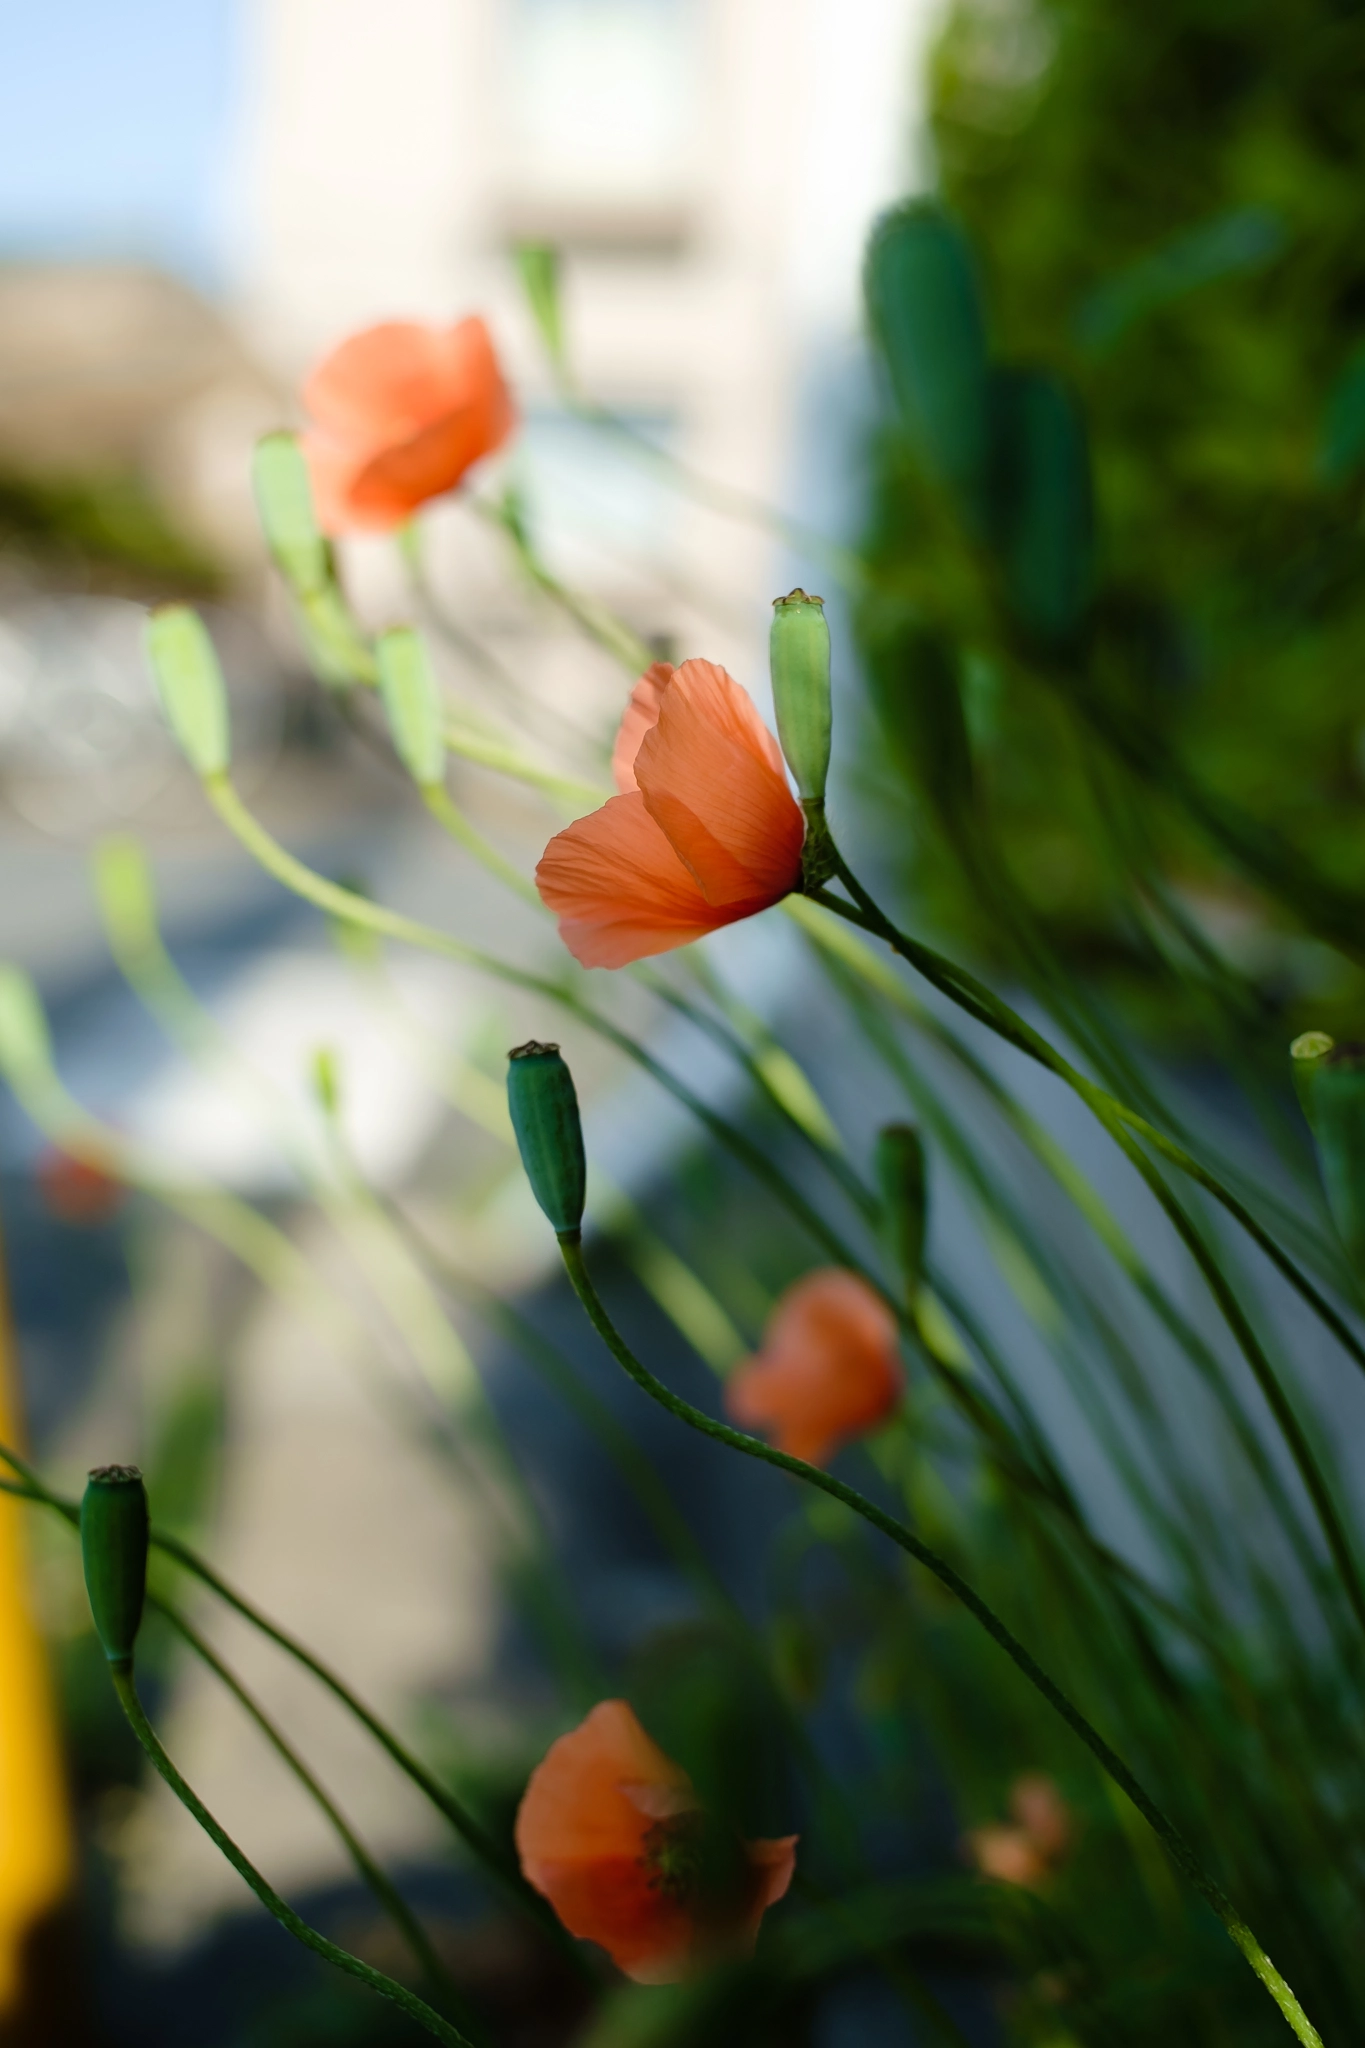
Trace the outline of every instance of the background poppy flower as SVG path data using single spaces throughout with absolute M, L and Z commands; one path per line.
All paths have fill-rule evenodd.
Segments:
M 51 1215 L 64 1222 L 94 1225 L 108 1220 L 119 1207 L 125 1192 L 124 1184 L 97 1165 L 77 1158 L 56 1146 L 49 1146 L 42 1153 L 34 1166 L 34 1177 L 43 1205 Z
M 765 1910 L 785 1894 L 794 1871 L 796 1838 L 722 1843 L 719 1830 L 702 1811 L 687 1774 L 650 1739 L 626 1701 L 605 1700 L 577 1728 L 556 1741 L 531 1776 L 517 1816 L 515 1838 L 523 1872 L 573 1934 L 599 1944 L 635 1982 L 654 1984 L 677 1982 L 711 1957 L 750 1953 Z
M 675 669 L 657 663 L 638 681 L 623 719 L 613 757 L 614 776 L 623 793 L 552 838 L 535 873 L 542 900 L 559 915 L 561 937 L 574 956 L 586 966 L 617 967 L 676 947 L 775 904 L 799 885 L 805 820 L 786 782 L 780 751 L 745 692 L 723 668 L 707 661 L 689 660 Z
M 895 1320 L 886 1304 L 867 1282 L 842 1268 L 813 1271 L 782 1294 L 768 1321 L 763 1349 L 738 1370 L 725 1386 L 725 1407 L 734 1420 L 769 1437 L 781 1449 L 812 1464 L 823 1464 L 845 1440 L 875 1428 L 895 1408 L 904 1387 Z
M 991 1824 L 971 1831 L 966 1838 L 966 1847 L 977 1868 L 987 1877 L 1031 1889 L 1040 1887 L 1064 1861 L 1074 1843 L 1075 1829 L 1071 1811 L 1054 1781 L 1042 1772 L 1021 1774 L 1010 1787 L 1009 1806 L 1013 1824 Z
M 485 322 L 473 316 L 445 329 L 400 322 L 383 323 L 347 338 L 316 367 L 304 385 L 303 402 L 314 424 L 302 438 L 320 524 L 332 535 L 353 530 L 389 530 L 405 521 L 423 502 L 455 488 L 472 464 L 504 442 L 514 425 L 515 413 Z

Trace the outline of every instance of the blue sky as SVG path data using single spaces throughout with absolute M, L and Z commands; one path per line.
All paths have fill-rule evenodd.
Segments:
M 0 256 L 130 256 L 151 258 L 212 289 L 230 260 L 231 198 L 228 175 L 239 71 L 239 0 L 0 0 Z

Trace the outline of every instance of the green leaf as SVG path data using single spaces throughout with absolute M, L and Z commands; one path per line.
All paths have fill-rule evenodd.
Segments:
M 213 643 L 198 615 L 185 606 L 166 606 L 152 613 L 147 626 L 147 650 L 162 704 L 174 736 L 196 774 L 203 778 L 225 773 L 230 761 L 229 719 L 225 686 Z
M 565 344 L 560 287 L 560 251 L 552 243 L 528 242 L 517 245 L 515 256 L 524 294 L 547 352 L 556 370 L 562 371 L 565 363 Z

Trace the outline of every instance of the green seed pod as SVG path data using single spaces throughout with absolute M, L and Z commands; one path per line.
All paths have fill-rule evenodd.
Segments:
M 1339 1044 L 1310 1061 L 1299 1060 L 1306 1069 L 1308 1112 L 1328 1204 L 1341 1238 L 1353 1260 L 1365 1268 L 1365 1044 Z
M 423 638 L 414 629 L 403 627 L 383 633 L 376 645 L 381 696 L 396 752 L 416 784 L 423 789 L 443 784 L 445 771 L 445 744 L 440 693 Z
M 522 1161 L 535 1198 L 560 1237 L 578 1238 L 585 1199 L 586 1167 L 579 1109 L 572 1077 L 556 1045 L 532 1040 L 509 1052 L 508 1095 L 510 1114 Z
M 883 1205 L 883 1229 L 885 1246 L 904 1291 L 904 1299 L 913 1314 L 922 1284 L 927 1198 L 925 1154 L 920 1134 L 912 1125 L 893 1124 L 879 1132 L 875 1150 L 875 1174 Z
M 1316 1128 L 1313 1101 L 1313 1079 L 1321 1059 L 1335 1048 L 1335 1041 L 1330 1035 L 1319 1030 L 1310 1030 L 1299 1035 L 1290 1045 L 1291 1077 L 1304 1115 L 1311 1128 Z
M 195 773 L 204 779 L 226 772 L 231 758 L 226 690 L 213 644 L 201 620 L 189 607 L 170 604 L 151 613 L 145 637 L 149 659 L 167 720 L 176 740 Z
M 258 441 L 253 455 L 252 480 L 262 531 L 275 563 L 296 596 L 303 600 L 321 594 L 332 582 L 332 557 L 329 543 L 318 526 L 307 462 L 295 434 L 276 430 Z
M 868 249 L 865 290 L 872 326 L 883 351 L 904 422 L 925 470 L 952 493 L 960 516 L 974 533 L 983 530 L 988 500 L 992 433 L 988 347 L 983 301 L 972 250 L 958 224 L 937 204 L 920 201 L 892 210 L 875 227 Z
M 830 637 L 821 599 L 798 588 L 775 600 L 770 637 L 770 667 L 776 717 L 783 753 L 804 801 L 823 803 L 831 749 Z
M 137 1467 L 113 1465 L 91 1470 L 81 1505 L 80 1529 L 84 1574 L 95 1627 L 108 1662 L 126 1668 L 131 1665 L 144 1602 L 148 1548 L 148 1503 L 141 1474 Z

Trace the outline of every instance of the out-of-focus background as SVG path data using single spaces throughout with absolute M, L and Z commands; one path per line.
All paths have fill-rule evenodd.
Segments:
M 620 1692 L 746 1834 L 803 1831 L 803 1883 L 727 2007 L 589 1995 L 484 1887 L 423 1802 L 296 1664 L 182 1578 L 158 1578 L 400 1881 L 476 2016 L 506 2048 L 715 2042 L 1257 2042 L 1281 2021 L 1112 1791 L 941 1600 L 829 1514 L 656 1416 L 586 1336 L 512 1152 L 502 1084 L 509 1045 L 561 1032 L 586 1106 L 592 1257 L 621 1320 L 668 1381 L 711 1408 L 786 1284 L 827 1253 L 666 1093 L 541 995 L 332 925 L 250 860 L 209 809 L 162 722 L 141 644 L 149 607 L 183 599 L 202 613 L 226 673 L 237 787 L 263 824 L 315 870 L 563 984 L 555 932 L 435 825 L 397 764 L 372 691 L 319 681 L 251 504 L 250 454 L 262 431 L 301 425 L 300 385 L 318 356 L 371 321 L 485 316 L 518 403 L 516 435 L 404 535 L 343 539 L 337 568 L 363 627 L 420 624 L 463 730 L 516 745 L 529 781 L 452 760 L 450 793 L 524 878 L 556 825 L 591 802 L 633 674 L 648 657 L 722 660 L 766 709 L 769 600 L 797 582 L 826 595 L 835 651 L 837 832 L 909 922 L 988 975 L 1120 1092 L 1196 1142 L 1347 1311 L 1361 1299 L 1326 1211 L 1284 1049 L 1310 1026 L 1360 1038 L 1365 729 L 1360 710 L 1365 462 L 1365 30 L 1337 0 L 1151 0 L 51 0 L 0 6 L 0 956 L 36 980 L 62 1085 L 0 1098 L 0 1212 L 16 1340 L 0 1414 L 69 1493 L 94 1462 L 137 1460 L 157 1514 L 353 1684 L 500 1835 L 544 1746 L 599 1698 Z M 872 1259 L 866 1173 L 878 1125 L 913 1112 L 930 1138 L 930 1226 L 906 1411 L 848 1468 L 930 1530 L 1132 1752 L 1324 2011 L 1352 2014 L 1360 1768 L 1349 1616 L 1274 1421 L 1191 1261 L 1115 1149 L 1046 1076 L 898 982 L 887 1013 L 775 911 L 664 965 L 665 995 L 603 973 L 576 982 Z M 295 1952 L 144 1767 L 112 1705 L 67 1528 L 0 1499 L 0 2048 L 295 2048 L 408 2040 L 409 2026 Z M 385 1968 L 408 1965 L 338 1836 L 242 1704 L 155 1612 L 138 1648 L 143 1691 L 187 1777 L 294 1904 Z M 1280 1275 L 1218 1234 L 1202 1219 L 1349 1524 L 1365 1462 L 1360 1382 Z M 861 264 L 880 210 L 932 189 L 950 210 L 913 216 L 924 262 L 898 382 L 868 341 Z M 1048 1866 L 1019 1878 L 1016 1794 L 1045 1770 L 1065 1796 Z M 557 376 L 524 259 L 554 251 L 568 376 Z M 81 1172 L 53 1144 L 63 1127 L 121 1159 L 127 1186 Z M 1128 1235 L 1091 1234 L 1069 1205 L 1080 1167 Z M 989 467 L 987 505 L 949 443 L 962 422 Z M 985 1885 L 991 1841 L 1016 1881 Z
M 43 1175 L 49 1143 L 8 1100 L 0 1111 L 3 1212 L 28 1439 L 48 1470 L 75 1484 L 90 1461 L 139 1459 L 163 1514 L 210 1536 L 220 1566 L 404 1725 L 440 1741 L 450 1700 L 478 1753 L 525 1768 L 509 1701 L 537 1703 L 508 1631 L 497 1509 L 433 1438 L 433 1404 L 461 1405 L 470 1365 L 389 1243 L 308 1207 L 293 1142 L 319 1164 L 309 1065 L 322 1046 L 337 1060 L 347 1141 L 373 1184 L 414 1200 L 485 1283 L 533 1291 L 547 1262 L 544 1235 L 487 1124 L 503 1047 L 548 1021 L 452 967 L 397 957 L 367 984 L 320 923 L 252 865 L 210 816 L 163 727 L 140 645 L 147 606 L 174 597 L 200 604 L 226 666 L 239 780 L 263 818 L 308 860 L 469 938 L 515 933 L 553 968 L 554 944 L 428 826 L 406 785 L 318 691 L 258 533 L 248 467 L 258 434 L 300 421 L 299 382 L 325 349 L 375 319 L 486 316 L 523 415 L 514 444 L 487 472 L 517 488 L 541 562 L 661 653 L 722 659 L 764 702 L 768 600 L 821 570 L 749 506 L 785 509 L 831 541 L 854 535 L 871 401 L 860 305 L 861 248 L 875 213 L 921 178 L 921 60 L 938 11 L 925 0 L 61 0 L 0 19 L 0 952 L 36 976 L 72 1093 L 167 1170 L 261 1205 L 314 1261 L 332 1318 L 251 1284 L 223 1249 L 145 1200 L 83 1204 Z M 282 1957 L 232 1873 L 126 1751 L 105 1699 L 66 1539 L 27 1520 L 45 1627 L 57 1646 L 86 1879 L 69 2005 L 24 2007 L 16 2040 L 304 2041 L 378 2023 Z M 442 658 L 548 759 L 568 748 L 598 773 L 629 682 L 616 662 L 527 586 L 501 537 L 459 500 L 427 515 L 425 577 L 458 631 Z M 171 1745 L 199 1790 L 288 1895 L 356 1914 L 346 1853 L 228 1695 L 166 1644 L 144 1658 Z M 590 1444 L 505 1366 L 504 1401 L 599 1638 L 612 1652 L 678 1618 L 678 1591 L 601 1487 Z M 461 1908 L 430 1813 L 299 1674 L 230 1621 L 213 1638 L 314 1762 L 374 1849 L 425 1887 L 438 1922 Z M 197 1058 L 151 1024 L 115 969 L 91 871 L 92 848 L 130 832 L 146 851 L 169 948 L 232 1056 Z M 584 1068 L 603 1183 L 624 1214 L 691 1137 L 641 1086 Z M 559 398 L 514 262 L 521 243 L 555 245 L 574 372 L 584 392 L 706 482 L 691 493 Z M 348 589 L 371 624 L 409 617 L 415 598 L 391 542 L 344 544 Z M 477 822 L 529 870 L 547 832 L 545 812 L 472 773 L 460 789 Z M 726 1475 L 670 1447 L 721 1556 L 754 1549 Z M 798 972 L 792 944 L 771 935 L 735 963 L 749 1001 L 771 1011 Z M 711 1329 L 712 1351 L 733 1360 L 759 1333 L 761 1295 L 746 1330 Z M 675 1035 L 669 1046 L 722 1095 L 713 1052 Z M 530 1996 L 519 2026 L 560 2032 Z M 497 1345 L 470 1333 L 496 1390 Z M 23 1937 L 23 1870 L 9 1946 Z

